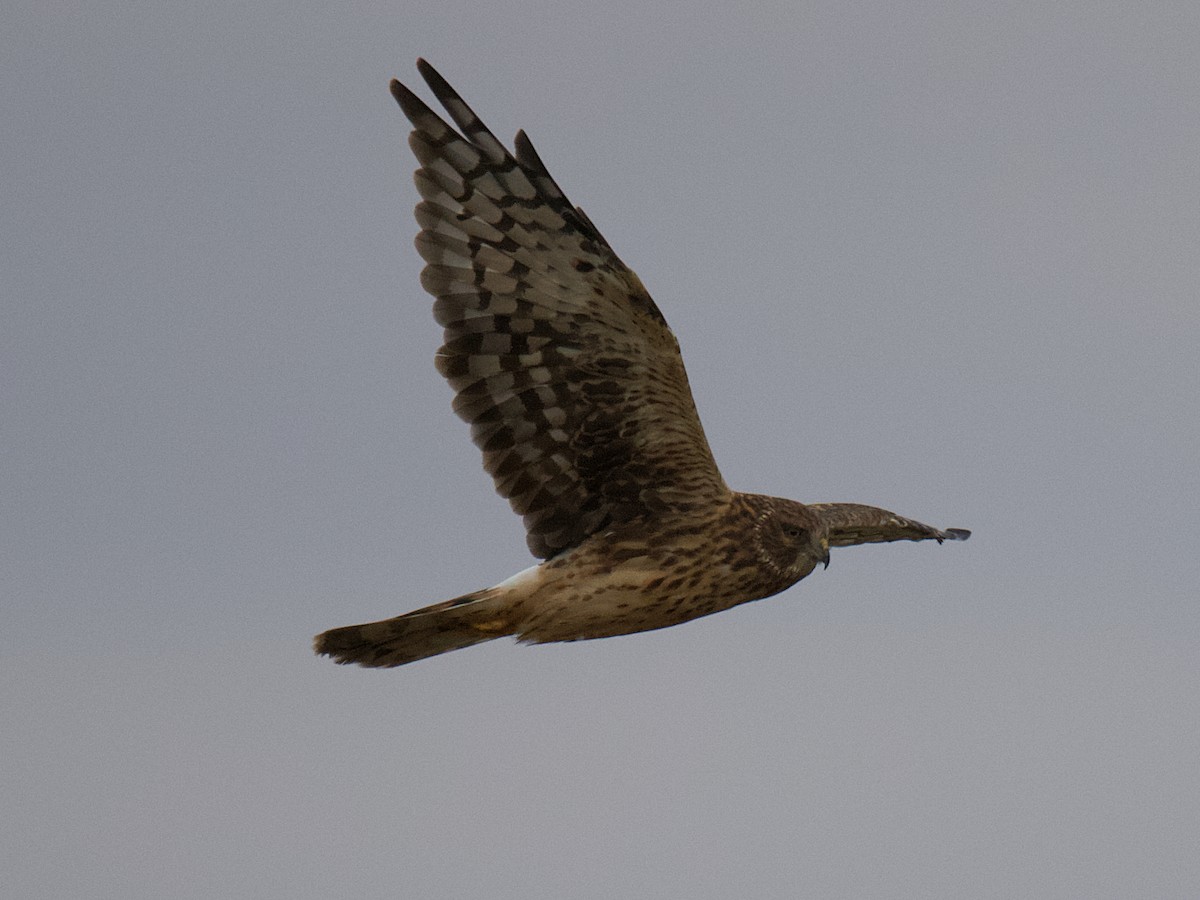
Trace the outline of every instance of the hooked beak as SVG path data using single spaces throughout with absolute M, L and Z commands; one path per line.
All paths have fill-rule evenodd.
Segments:
M 829 547 L 828 540 L 823 537 L 820 541 L 820 546 L 824 554 L 820 558 L 823 563 L 824 568 L 827 569 L 829 565 L 830 559 Z

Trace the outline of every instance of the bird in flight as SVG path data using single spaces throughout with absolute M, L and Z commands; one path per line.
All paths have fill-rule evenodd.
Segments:
M 803 503 L 730 490 L 717 468 L 699 420 L 676 339 L 647 291 L 580 208 L 573 206 L 551 176 L 523 130 L 509 151 L 430 64 L 418 59 L 419 72 L 459 130 L 453 128 L 403 84 L 392 80 L 391 92 L 414 128 L 408 141 L 419 163 L 416 247 L 426 263 L 421 284 L 435 299 L 433 314 L 446 331 L 435 365 L 455 391 L 453 409 L 469 426 L 497 491 L 524 520 L 529 549 L 541 562 L 496 585 L 379 622 L 336 628 L 315 637 L 314 649 L 340 663 L 389 668 L 508 635 L 530 644 L 600 638 L 668 627 L 781 592 L 829 561 L 829 548 L 901 540 L 966 540 L 969 530 L 934 528 L 883 509 L 852 503 Z

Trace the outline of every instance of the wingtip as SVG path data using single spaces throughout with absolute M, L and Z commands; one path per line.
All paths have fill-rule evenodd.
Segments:
M 427 61 L 423 58 L 417 58 L 417 70 L 433 92 L 440 99 L 444 96 L 457 97 L 457 94 L 442 75 Z
M 411 90 L 398 79 L 394 77 L 390 83 L 390 91 L 405 113 L 410 119 L 428 109 L 427 105 Z M 432 66 L 422 57 L 417 57 L 416 64 L 418 71 L 427 82 L 432 84 L 431 78 L 440 81 L 444 81 Z
M 397 79 L 392 79 L 390 83 L 390 92 L 401 108 L 406 117 L 415 124 L 416 119 L 428 112 L 428 107 L 414 92 Z

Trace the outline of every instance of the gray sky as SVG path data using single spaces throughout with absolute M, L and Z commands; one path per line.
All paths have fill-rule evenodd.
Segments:
M 1200 894 L 1200 567 L 1195 516 L 1200 495 L 1200 109 L 1200 5 L 1193 3 L 609 3 L 217 3 L 7 3 L 0 14 L 3 586 L 0 669 L 0 872 L 13 898 L 426 897 L 1194 898 Z M 965 546 L 893 545 L 835 552 L 832 565 L 781 596 L 671 630 L 584 644 L 524 649 L 501 641 L 387 672 L 338 667 L 310 655 L 310 635 L 485 587 L 530 564 L 519 521 L 495 494 L 431 360 L 440 336 L 419 283 L 407 127 L 386 89 L 394 75 L 417 87 L 416 56 L 429 57 L 501 136 L 525 127 L 558 180 L 647 284 L 679 336 L 710 442 L 731 485 L 800 499 L 863 501 L 976 534 Z

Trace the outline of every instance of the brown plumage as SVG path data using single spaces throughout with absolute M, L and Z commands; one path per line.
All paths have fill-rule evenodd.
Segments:
M 497 490 L 524 519 L 530 551 L 544 561 L 498 585 L 380 622 L 334 629 L 315 638 L 315 650 L 343 663 L 391 667 L 509 634 L 529 643 L 609 637 L 666 627 L 780 592 L 828 561 L 829 547 L 894 540 L 964 540 L 970 532 L 932 528 L 881 509 L 855 504 L 806 504 L 729 490 L 717 469 L 695 408 L 677 342 L 653 300 L 580 208 L 571 205 L 521 131 L 510 154 L 429 63 L 418 60 L 419 70 L 460 131 L 456 131 L 397 80 L 391 91 L 414 127 L 409 143 L 418 160 L 417 248 L 426 262 L 421 284 L 435 297 L 434 314 L 446 333 L 435 364 L 456 392 L 453 408 L 467 423 Z

